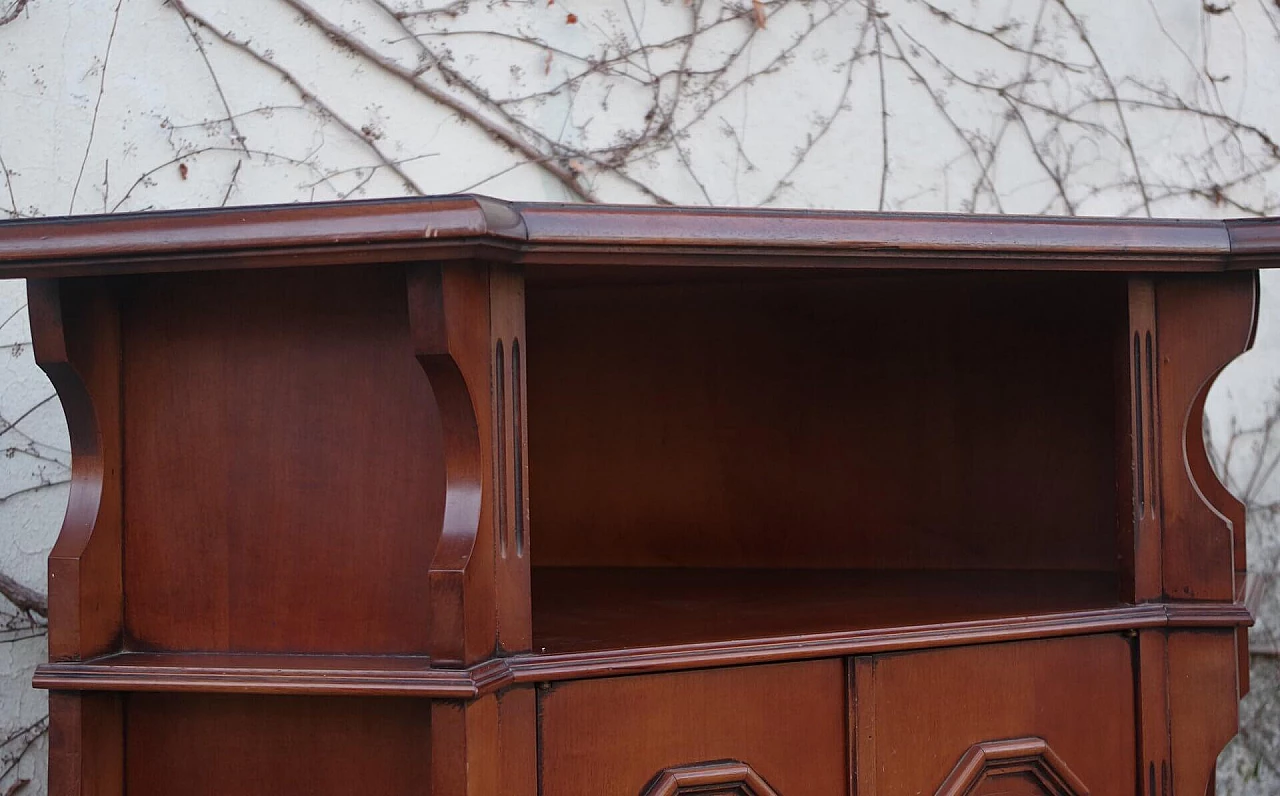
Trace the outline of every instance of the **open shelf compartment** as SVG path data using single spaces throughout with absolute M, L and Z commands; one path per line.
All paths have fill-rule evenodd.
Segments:
M 1118 354 L 1126 334 L 1125 283 L 1110 275 L 760 273 L 723 280 L 706 270 L 672 274 L 620 269 L 596 279 L 531 276 L 526 293 L 529 471 L 534 653 L 551 655 L 761 639 L 797 638 L 1122 609 L 1125 589 L 1118 505 L 1116 389 L 1127 389 Z

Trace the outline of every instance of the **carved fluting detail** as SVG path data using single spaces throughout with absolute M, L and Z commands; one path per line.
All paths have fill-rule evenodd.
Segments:
M 666 769 L 658 775 L 642 796 L 681 796 L 687 794 L 698 794 L 702 796 L 778 796 L 777 792 L 756 772 L 747 764 L 736 761 L 720 761 Z
M 979 743 L 969 749 L 936 792 L 936 796 L 993 796 L 998 793 L 1013 796 L 1089 796 L 1090 791 L 1043 739 L 1031 737 Z

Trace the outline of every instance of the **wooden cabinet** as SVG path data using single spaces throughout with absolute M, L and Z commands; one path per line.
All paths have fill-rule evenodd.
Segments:
M 440 796 L 959 794 L 1203 796 L 1247 681 L 1244 510 L 1213 477 L 1201 440 L 1204 397 L 1216 374 L 1251 344 L 1259 269 L 1280 259 L 1280 222 L 1040 219 L 511 204 L 477 197 L 440 198 L 10 222 L 0 226 L 0 277 L 28 277 L 35 349 L 67 412 L 74 458 L 70 505 L 50 562 L 50 659 L 35 681 L 51 691 L 50 779 L 55 796 L 255 793 L 337 796 L 359 791 Z

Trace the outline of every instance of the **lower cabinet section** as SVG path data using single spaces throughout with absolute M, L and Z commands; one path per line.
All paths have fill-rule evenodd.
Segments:
M 1119 636 L 1087 636 L 865 657 L 854 659 L 854 743 L 857 796 L 995 796 L 1132 796 L 1137 786 L 1134 675 L 1130 642 Z
M 1137 732 L 1132 642 L 1118 634 L 1048 639 L 830 660 L 567 682 L 539 692 L 541 796 L 674 796 L 681 794 L 743 796 L 1133 796 L 1137 787 Z
M 830 660 L 567 682 L 540 693 L 541 795 L 546 796 L 673 796 L 677 794 L 742 794 L 753 796 L 845 796 L 849 793 L 847 680 L 844 660 Z
M 221 696 L 154 694 L 131 694 L 125 702 L 125 795 L 133 796 L 211 796 L 289 794 L 313 796 L 349 796 L 362 793 L 397 795 L 431 793 L 431 705 L 430 701 L 393 698 Z
M 1139 643 L 1118 634 L 1013 642 L 865 656 L 568 681 L 537 687 L 526 683 L 468 700 L 438 700 L 398 697 L 52 693 L 50 705 L 59 731 L 49 737 L 56 778 L 51 794 L 81 793 L 78 776 L 113 785 L 94 792 L 109 796 L 222 796 L 238 794 L 485 796 L 1101 796 L 1203 793 L 1217 752 L 1234 729 L 1234 632 L 1155 635 Z M 1167 671 L 1172 697 L 1153 679 L 1142 713 L 1154 740 L 1140 753 L 1135 679 Z

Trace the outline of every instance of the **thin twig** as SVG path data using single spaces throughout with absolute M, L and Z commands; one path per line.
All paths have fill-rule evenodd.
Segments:
M 1152 216 L 1151 204 L 1138 156 L 1120 100 L 1116 86 L 1100 55 L 1096 49 L 1081 20 L 1068 5 L 1067 0 L 1055 0 L 1069 20 L 1070 20 L 1080 39 L 1090 53 L 1115 104 L 1115 109 L 1122 133 L 1122 139 L 1134 171 L 1137 187 L 1141 194 L 1146 215 Z
M 73 213 L 78 192 L 90 154 L 95 135 L 102 102 L 105 92 L 105 86 L 110 56 L 116 33 L 123 0 L 117 0 L 112 23 L 100 72 L 100 82 L 92 116 L 88 138 L 69 204 L 68 214 Z
M 486 119 L 473 108 L 445 92 L 425 83 L 412 71 L 385 57 L 325 18 L 301 0 L 282 0 L 320 30 L 331 40 L 354 51 L 385 72 L 402 80 L 419 93 L 443 105 L 477 126 L 491 138 L 519 152 L 532 160 L 542 157 L 542 153 L 530 144 Z M 581 184 L 577 176 L 566 167 L 553 161 L 545 161 L 541 165 L 585 202 L 597 202 L 593 194 Z
M 394 163 L 368 136 L 363 134 L 356 126 L 346 120 L 331 107 L 303 85 L 291 72 L 246 44 L 222 32 L 203 16 L 191 11 L 183 0 L 167 0 L 179 13 L 193 20 L 225 44 L 243 53 L 274 72 L 293 88 L 305 102 L 319 109 L 355 138 L 363 142 L 370 149 L 386 168 L 397 175 L 407 189 L 419 195 L 426 194 L 416 181 Z
M 189 19 L 186 15 L 180 15 L 187 30 L 190 38 L 197 48 L 209 74 L 226 114 L 226 120 L 232 130 L 232 142 L 240 146 L 248 158 L 249 152 L 245 137 L 238 128 L 235 115 L 232 111 L 221 82 L 209 58 L 205 47 L 199 36 L 192 26 Z M 236 171 L 238 174 L 239 166 L 237 163 Z M 222 204 L 226 204 L 225 196 Z M 229 197 L 230 188 L 227 193 Z

